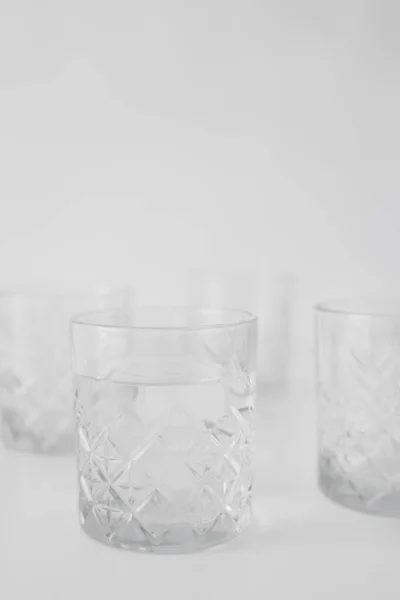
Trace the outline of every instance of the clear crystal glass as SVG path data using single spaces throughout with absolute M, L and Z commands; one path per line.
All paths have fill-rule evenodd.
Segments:
M 73 397 L 71 387 L 69 340 L 69 322 L 71 315 L 80 310 L 123 307 L 128 297 L 128 291 L 101 288 L 81 291 L 76 288 L 66 287 L 61 291 L 29 290 L 14 292 L 0 292 L 0 400 L 2 436 L 5 446 L 14 449 L 42 453 L 61 453 L 73 451 L 74 441 Z
M 400 517 L 400 302 L 388 300 L 375 301 L 369 300 L 349 301 L 324 303 L 316 309 L 318 384 L 319 485 L 325 495 L 341 504 L 368 513 Z
M 86 314 L 72 320 L 72 345 L 75 380 L 79 482 L 80 521 L 85 532 L 101 542 L 128 549 L 164 552 L 187 552 L 226 541 L 244 529 L 251 518 L 253 424 L 257 335 L 256 317 L 243 311 L 152 307 L 137 309 L 127 314 L 106 312 Z

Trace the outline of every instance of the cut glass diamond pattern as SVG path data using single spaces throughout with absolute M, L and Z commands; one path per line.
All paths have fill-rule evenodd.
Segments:
M 7 446 L 22 450 L 50 453 L 61 453 L 72 450 L 73 445 L 73 421 L 72 396 L 68 376 L 60 375 L 53 380 L 40 384 L 32 378 L 25 384 L 9 368 L 4 371 L 0 371 L 0 409 L 2 413 L 3 436 Z
M 127 413 L 119 411 L 118 388 L 111 390 L 110 403 L 117 402 L 113 417 L 111 407 L 107 406 L 107 420 L 98 411 L 98 403 L 85 397 L 88 390 L 87 383 L 77 378 L 78 436 L 78 452 L 81 524 L 95 538 L 125 547 L 174 545 L 177 539 L 190 539 L 192 545 L 207 543 L 208 539 L 223 539 L 228 533 L 233 535 L 247 524 L 251 510 L 251 480 L 250 469 L 252 445 L 252 429 L 245 410 L 240 411 L 253 403 L 253 397 L 242 395 L 232 408 L 229 389 L 223 383 L 214 397 L 225 399 L 224 414 L 209 420 L 201 418 L 201 411 L 193 410 L 194 400 L 201 401 L 198 385 L 192 398 L 189 387 L 172 402 L 168 411 L 157 408 L 146 410 L 146 398 L 157 397 L 154 393 L 146 396 L 147 387 L 132 394 L 124 388 L 124 398 L 133 399 L 126 407 Z M 104 394 L 93 385 L 90 391 L 105 400 Z M 158 390 L 157 400 L 159 404 L 162 390 Z M 135 413 L 135 407 L 139 407 L 140 414 Z M 167 398 L 172 398 L 170 389 Z
M 321 333 L 321 343 L 319 397 L 319 441 L 320 451 L 319 468 L 321 489 L 329 496 L 356 509 L 372 512 L 400 515 L 399 501 L 400 495 L 400 343 L 393 341 L 393 332 L 365 327 L 365 331 L 356 327 L 333 337 L 328 324 Z

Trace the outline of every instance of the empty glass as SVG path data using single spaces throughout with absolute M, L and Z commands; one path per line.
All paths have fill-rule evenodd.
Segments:
M 83 292 L 70 290 L 58 293 L 42 291 L 0 292 L 0 403 L 3 440 L 7 447 L 27 451 L 47 453 L 59 453 L 73 450 L 74 422 L 71 386 L 69 342 L 69 318 L 78 310 L 123 307 L 129 292 L 106 289 L 99 289 Z
M 349 301 L 328 302 L 316 308 L 318 381 L 319 485 L 324 494 L 330 498 L 347 506 L 365 512 L 400 517 L 400 302 L 390 301 Z
M 103 312 L 80 315 L 72 320 L 72 346 L 75 384 L 79 481 L 80 522 L 85 532 L 99 541 L 124 548 L 160 552 L 186 552 L 223 542 L 243 530 L 251 517 L 253 415 L 254 410 L 257 333 L 256 318 L 245 311 L 151 307 L 138 309 L 129 313 Z

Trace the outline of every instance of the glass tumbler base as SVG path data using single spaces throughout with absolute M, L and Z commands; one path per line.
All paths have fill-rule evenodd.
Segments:
M 187 523 L 175 524 L 167 528 L 159 523 L 147 523 L 145 531 L 137 522 L 129 521 L 114 527 L 111 521 L 108 527 L 99 526 L 98 518 L 91 509 L 84 520 L 81 512 L 81 528 L 91 538 L 102 543 L 126 550 L 150 553 L 171 554 L 180 554 L 198 552 L 228 542 L 242 532 L 252 520 L 250 516 L 246 523 L 242 522 L 236 530 L 232 525 L 231 520 L 226 517 L 221 517 L 215 525 L 207 531 L 201 532 Z
M 320 470 L 319 475 L 319 488 L 325 497 L 332 501 L 345 507 L 353 510 L 371 515 L 386 517 L 400 518 L 400 490 L 396 490 L 389 487 L 378 490 L 373 487 L 373 481 L 365 482 L 365 487 L 361 486 L 359 482 L 355 482 L 342 476 L 330 473 Z

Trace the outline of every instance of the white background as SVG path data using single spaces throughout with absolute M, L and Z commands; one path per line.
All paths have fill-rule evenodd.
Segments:
M 260 273 L 264 296 L 283 274 L 291 280 L 287 292 L 293 305 L 293 341 L 296 371 L 311 376 L 312 304 L 321 298 L 365 291 L 377 293 L 397 285 L 400 211 L 398 165 L 400 142 L 400 77 L 399 4 L 394 0 L 208 0 L 198 1 L 158 0 L 74 0 L 67 2 L 3 0 L 0 5 L 0 281 L 61 277 L 137 282 L 176 269 L 247 269 Z

